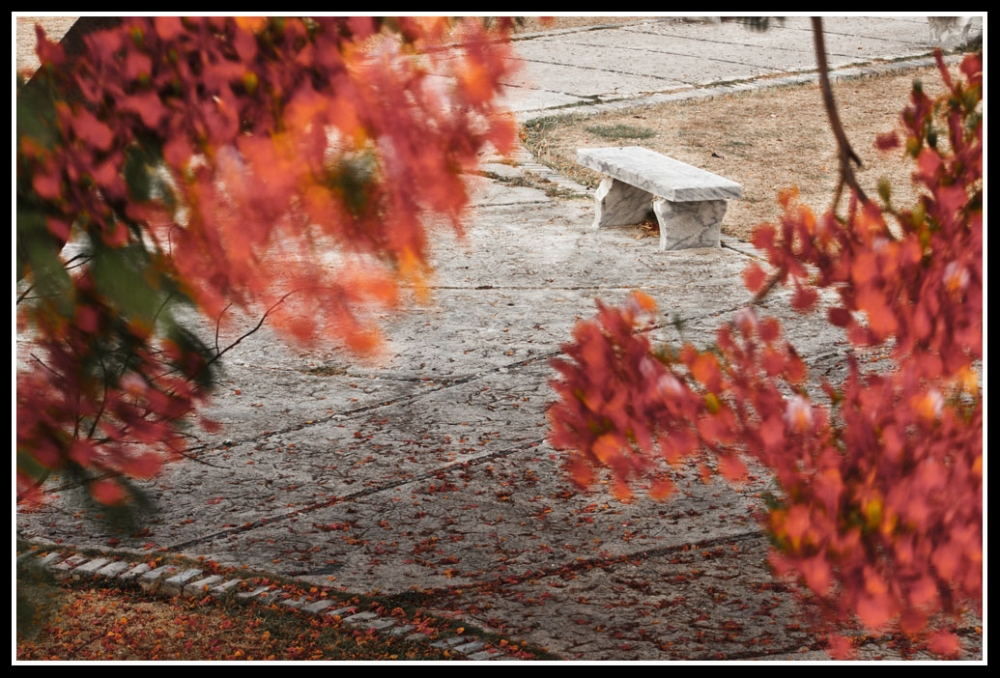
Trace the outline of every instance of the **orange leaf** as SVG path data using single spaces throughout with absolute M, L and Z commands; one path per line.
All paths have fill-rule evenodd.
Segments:
M 267 24 L 269 20 L 265 17 L 236 17 L 235 20 L 237 26 L 254 33 L 259 33 Z
M 842 635 L 837 634 L 829 637 L 828 642 L 829 646 L 828 651 L 832 658 L 836 660 L 849 660 L 853 658 L 854 654 L 852 641 L 848 638 Z
M 651 498 L 657 501 L 663 500 L 670 496 L 676 489 L 673 483 L 667 478 L 659 478 L 651 482 L 648 493 Z
M 128 460 L 126 472 L 133 477 L 147 479 L 154 477 L 162 467 L 162 461 L 157 454 L 152 452 L 143 454 Z
M 747 469 L 742 460 L 735 456 L 721 456 L 718 461 L 719 472 L 729 481 L 734 482 L 743 480 L 747 474 Z
M 606 466 L 611 464 L 616 458 L 620 456 L 620 446 L 619 442 L 615 436 L 611 434 L 604 434 L 597 439 L 593 445 L 592 451 L 597 460 Z
M 832 581 L 832 575 L 829 563 L 828 563 L 823 553 L 812 558 L 807 559 L 801 562 L 800 568 L 807 585 L 812 591 L 818 595 L 822 595 L 826 593 L 830 586 Z
M 796 291 L 791 301 L 792 308 L 803 313 L 810 311 L 815 305 L 818 299 L 818 295 L 814 288 L 796 285 Z
M 582 489 L 586 489 L 595 481 L 595 476 L 591 467 L 584 460 L 577 457 L 572 459 L 568 465 L 568 469 L 572 482 Z
M 122 504 L 128 497 L 127 492 L 118 483 L 111 479 L 103 479 L 92 484 L 90 490 L 95 499 L 102 504 L 111 506 Z
M 769 224 L 762 224 L 755 229 L 751 241 L 755 248 L 760 250 L 764 250 L 773 245 L 776 234 L 776 230 L 774 226 Z
M 633 495 L 627 484 L 621 480 L 615 480 L 612 484 L 612 492 L 615 497 L 621 501 L 626 502 L 632 499 Z
M 878 630 L 885 626 L 891 616 L 889 601 L 887 596 L 881 595 L 877 596 L 863 596 L 858 600 L 857 607 L 857 615 L 861 622 L 870 630 Z
M 73 441 L 69 451 L 69 455 L 72 460 L 81 466 L 86 467 L 97 457 L 96 452 L 92 443 L 88 440 L 82 440 L 78 439 Z
M 712 392 L 718 392 L 721 387 L 721 374 L 718 362 L 714 354 L 708 353 L 701 353 L 695 359 L 694 363 L 691 367 L 691 372 L 695 379 L 701 383 Z
M 74 133 L 85 143 L 99 150 L 107 150 L 111 145 L 113 138 L 113 134 L 110 128 L 85 109 L 78 110 L 71 122 Z
M 657 306 L 655 301 L 649 296 L 638 290 L 632 290 L 631 295 L 639 305 L 641 309 L 650 313 L 655 313 Z
M 750 292 L 755 293 L 762 288 L 766 278 L 766 274 L 762 267 L 755 262 L 752 262 L 743 272 L 743 277 L 745 286 Z
M 944 656 L 954 656 L 958 654 L 961 649 L 961 642 L 957 636 L 950 632 L 942 630 L 932 636 L 928 643 L 929 649 L 936 654 Z
M 850 312 L 843 308 L 839 307 L 832 307 L 828 309 L 828 319 L 831 324 L 838 327 L 846 327 L 849 323 L 851 319 Z

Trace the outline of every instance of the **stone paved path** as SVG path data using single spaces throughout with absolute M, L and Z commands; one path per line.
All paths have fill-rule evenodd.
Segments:
M 607 492 L 576 493 L 561 469 L 561 457 L 545 442 L 552 360 L 578 320 L 593 315 L 595 296 L 616 304 L 633 288 L 656 298 L 666 314 L 652 334 L 659 339 L 678 339 L 672 320 L 683 319 L 684 339 L 704 346 L 720 320 L 749 301 L 739 276 L 752 254 L 745 244 L 726 240 L 723 248 L 662 252 L 635 227 L 594 231 L 591 198 L 555 199 L 536 189 L 476 177 L 476 198 L 465 242 L 440 233 L 434 243 L 437 272 L 430 302 L 384 319 L 390 349 L 380 362 L 360 362 L 336 350 L 302 353 L 283 347 L 266 328 L 231 352 L 211 415 L 225 425 L 218 435 L 203 435 L 197 460 L 173 465 L 148 488 L 160 511 L 141 538 L 116 536 L 59 503 L 18 516 L 18 530 L 39 541 L 101 547 L 113 536 L 138 554 L 150 543 L 174 553 L 215 558 L 350 591 L 418 598 L 432 611 L 539 645 L 568 660 L 825 660 L 804 610 L 786 587 L 770 578 L 765 566 L 767 543 L 751 517 L 771 481 L 759 469 L 742 488 L 684 478 L 673 501 L 618 503 Z M 737 27 L 667 22 L 641 24 L 522 40 L 516 47 L 528 66 L 512 97 L 524 117 L 566 98 L 611 106 L 608 81 L 621 96 L 677 94 L 722 79 L 750 78 L 808 67 L 809 54 Z M 904 57 L 928 49 L 919 20 L 842 20 L 831 42 L 837 66 L 856 64 L 858 54 Z M 777 294 L 767 309 L 783 319 L 816 378 L 841 370 L 845 348 L 821 321 L 791 317 L 785 295 Z M 898 658 L 892 639 L 872 637 L 861 646 L 862 658 Z M 963 635 L 969 659 L 982 658 L 982 639 L 971 620 Z M 516 175 L 531 167 L 526 158 L 520 168 L 488 163 L 485 170 Z M 580 70 L 590 68 L 595 78 L 581 86 Z

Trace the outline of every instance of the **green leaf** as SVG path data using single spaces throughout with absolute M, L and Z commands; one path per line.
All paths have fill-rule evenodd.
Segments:
M 39 296 L 45 298 L 60 315 L 71 319 L 74 314 L 74 291 L 70 276 L 58 254 L 61 247 L 56 247 L 54 239 L 50 237 L 40 237 L 34 233 L 25 240 L 24 252 L 27 263 L 23 274 L 30 277 Z M 34 230 L 37 224 L 24 226 Z M 21 244 L 19 239 L 19 256 L 21 253 Z M 39 215 L 43 224 L 45 219 Z M 19 217 L 19 229 L 22 223 Z M 48 236 L 47 230 L 44 235 Z
M 123 316 L 128 319 L 138 320 L 151 327 L 156 312 L 161 302 L 161 293 L 152 287 L 147 276 L 142 273 L 148 266 L 148 255 L 140 245 L 133 245 L 122 248 L 109 248 L 99 244 L 95 249 L 95 255 L 91 263 L 91 271 L 98 291 L 110 305 L 117 307 Z
M 880 197 L 887 205 L 890 203 L 891 195 L 891 185 L 887 178 L 881 177 L 878 183 L 878 192 Z
M 52 148 L 60 137 L 56 123 L 53 101 L 48 88 L 48 83 L 43 73 L 38 73 L 33 80 L 18 89 L 17 96 L 17 134 L 19 143 L 22 136 L 28 136 L 37 143 L 47 148 Z

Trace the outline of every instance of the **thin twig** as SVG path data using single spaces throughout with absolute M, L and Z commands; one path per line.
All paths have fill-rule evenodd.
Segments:
M 296 293 L 307 291 L 306 289 L 297 289 L 289 292 L 284 295 L 265 312 L 256 326 L 241 336 L 235 341 L 224 349 L 218 352 L 216 356 L 206 363 L 205 368 L 217 361 L 226 353 L 238 345 L 246 338 L 257 332 L 262 326 L 269 315 L 290 296 Z
M 45 369 L 51 373 L 57 378 L 62 379 L 63 377 L 58 373 L 47 365 L 39 358 L 33 353 L 29 353 L 30 357 L 36 361 Z
M 214 468 L 226 468 L 226 467 L 213 464 L 206 461 L 202 460 L 197 456 L 190 454 L 190 452 L 195 452 L 207 448 L 207 445 L 203 445 L 184 451 L 178 450 L 170 446 L 171 451 L 180 456 L 195 462 Z
M 95 416 L 89 432 L 87 438 L 92 439 L 99 421 L 103 416 L 104 409 L 107 401 L 109 390 L 109 380 L 107 368 L 102 358 L 98 357 L 104 376 L 103 384 L 104 390 L 101 404 L 97 413 Z
M 864 164 L 851 146 L 839 117 L 830 82 L 823 31 L 822 18 L 813 16 L 812 21 L 815 51 L 819 72 L 819 78 L 824 104 L 838 147 L 838 152 L 840 176 L 833 204 L 835 209 L 845 184 L 854 191 L 862 202 L 868 202 L 868 198 L 858 184 L 854 172 L 852 162 L 861 168 Z
M 166 307 L 169 301 L 173 298 L 174 294 L 173 292 L 170 292 L 164 299 L 160 306 L 157 310 L 152 320 L 153 324 L 155 324 L 159 316 Z
M 83 254 L 79 254 L 72 257 L 64 263 L 67 271 L 72 269 L 78 266 L 82 266 L 86 261 L 81 262 L 76 266 L 68 266 L 69 264 L 78 259 L 86 259 L 88 262 L 92 257 L 89 255 Z M 16 305 L 20 304 L 35 287 L 35 284 L 30 284 L 21 295 L 19 295 L 16 301 Z
M 215 335 L 215 345 L 216 353 L 220 355 L 219 342 L 219 335 L 221 324 L 221 319 L 224 313 L 234 304 L 230 303 L 220 312 L 217 318 L 216 328 Z
M 30 284 L 27 288 L 16 300 L 16 305 L 20 304 L 34 288 L 34 284 Z

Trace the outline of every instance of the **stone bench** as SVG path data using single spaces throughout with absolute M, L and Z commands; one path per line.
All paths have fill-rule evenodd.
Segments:
M 595 228 L 636 224 L 645 220 L 651 208 L 655 214 L 660 228 L 660 250 L 671 250 L 702 247 L 720 247 L 720 226 L 727 207 L 726 199 L 742 197 L 741 185 L 714 174 L 641 147 L 630 147 L 578 149 L 577 162 L 605 175 L 596 193 L 597 212 L 594 224 Z

